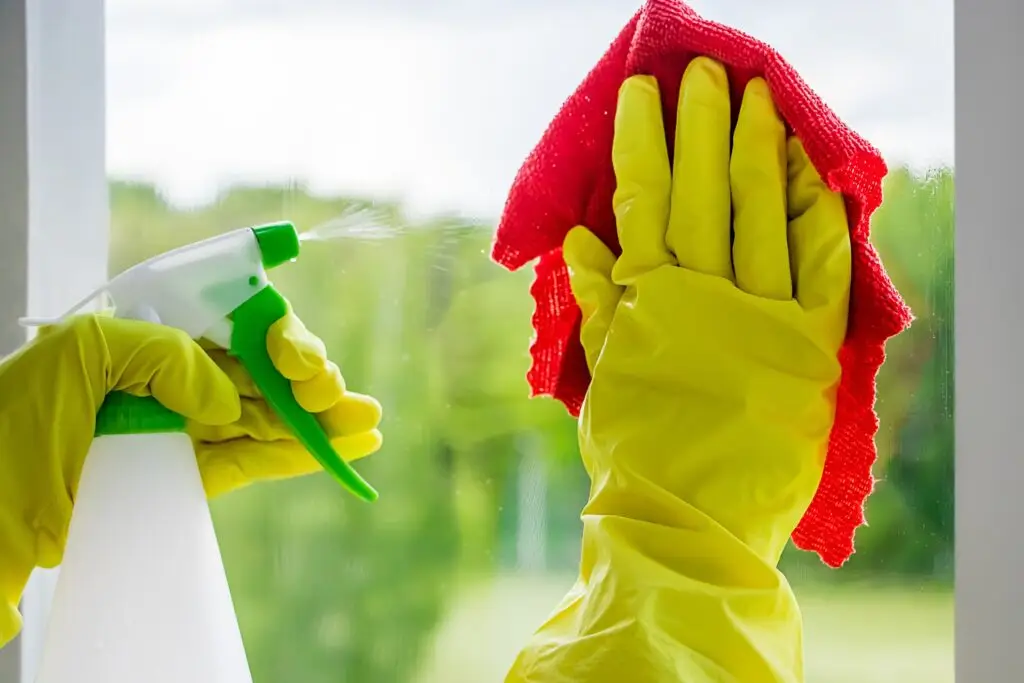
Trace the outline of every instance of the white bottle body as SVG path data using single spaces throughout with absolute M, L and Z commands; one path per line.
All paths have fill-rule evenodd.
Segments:
M 95 439 L 84 465 L 48 625 L 36 683 L 249 683 L 251 678 L 211 518 L 190 439 L 184 434 L 106 435 Z

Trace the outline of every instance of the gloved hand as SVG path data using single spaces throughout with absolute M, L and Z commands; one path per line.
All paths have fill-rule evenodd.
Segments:
M 201 347 L 178 330 L 153 324 L 98 315 L 83 315 L 41 331 L 38 336 L 0 364 L 0 648 L 21 628 L 17 605 L 32 568 L 57 566 L 61 560 L 79 476 L 94 434 L 95 416 L 108 392 L 118 390 L 141 396 L 150 395 L 188 419 L 204 485 L 209 496 L 225 493 L 254 481 L 298 476 L 320 470 L 319 464 L 293 437 L 268 407 L 239 363 L 211 345 Z M 327 359 L 324 345 L 291 313 L 272 326 L 267 335 L 268 352 L 277 369 L 290 380 L 298 403 L 318 415 L 340 454 L 350 461 L 370 454 L 381 446 L 379 403 L 367 396 L 347 392 L 339 369 Z
M 622 253 L 618 259 L 584 226 L 573 229 L 563 244 L 573 290 L 583 312 L 582 339 L 593 379 L 578 422 L 581 453 L 593 485 L 585 511 L 580 579 L 515 664 L 508 680 L 544 683 L 642 681 L 649 683 L 797 683 L 803 680 L 801 622 L 796 600 L 776 565 L 787 541 L 811 501 L 820 479 L 834 415 L 840 365 L 837 356 L 846 332 L 851 271 L 851 250 L 843 199 L 825 187 L 797 139 L 788 139 L 765 82 L 755 78 L 745 89 L 735 130 L 730 130 L 730 96 L 725 69 L 707 57 L 691 62 L 681 81 L 673 168 L 670 168 L 657 82 L 646 75 L 631 78 L 620 88 L 612 159 L 617 179 L 614 207 Z

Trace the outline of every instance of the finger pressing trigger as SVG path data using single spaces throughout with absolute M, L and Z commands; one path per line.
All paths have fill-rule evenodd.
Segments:
M 310 380 L 325 368 L 327 364 L 326 348 L 320 339 L 308 331 L 300 319 L 290 314 L 285 316 L 272 325 L 267 335 L 267 346 L 268 352 L 276 368 L 288 379 L 294 381 Z
M 345 383 L 340 371 L 333 362 L 328 362 L 325 368 L 311 378 L 303 381 L 292 381 L 292 387 L 293 393 L 297 401 L 304 410 L 313 413 L 320 413 L 327 410 L 338 403 L 345 395 Z

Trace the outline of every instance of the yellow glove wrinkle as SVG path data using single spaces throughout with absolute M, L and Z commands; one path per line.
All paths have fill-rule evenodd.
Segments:
M 268 332 L 268 350 L 279 370 L 284 376 L 293 381 L 303 381 L 313 379 L 327 366 L 326 350 L 322 341 L 308 331 L 303 323 L 296 316 L 286 316 L 274 324 Z

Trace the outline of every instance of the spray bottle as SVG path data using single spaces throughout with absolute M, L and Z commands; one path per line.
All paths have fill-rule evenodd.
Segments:
M 251 683 L 251 678 L 192 444 L 185 432 L 185 420 L 153 400 L 116 392 L 108 396 L 97 416 L 96 435 L 84 465 L 45 638 L 37 683 Z M 378 493 L 336 453 L 319 422 L 296 402 L 287 379 L 275 369 L 266 348 L 267 329 L 287 312 L 288 304 L 269 282 L 265 271 L 298 258 L 300 241 L 293 224 L 285 222 L 241 229 L 167 252 L 128 269 L 75 306 L 69 315 L 103 294 L 110 298 L 116 316 L 169 325 L 219 344 L 244 365 L 269 405 L 315 458 L 343 485 L 363 500 L 374 501 Z M 44 321 L 23 319 L 23 324 L 36 325 Z

